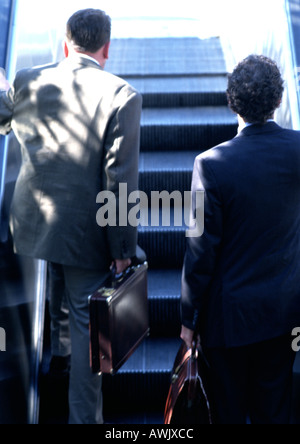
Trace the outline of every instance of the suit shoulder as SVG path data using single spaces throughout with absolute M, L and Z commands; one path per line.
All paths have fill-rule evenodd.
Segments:
M 25 68 L 18 71 L 16 76 L 18 77 L 27 76 L 34 76 L 34 75 L 39 73 L 42 71 L 49 69 L 54 69 L 58 67 L 59 63 L 48 63 L 50 64 L 41 65 L 29 68 Z
M 141 95 L 133 86 L 123 79 L 113 74 L 106 71 L 102 71 L 102 73 L 107 83 L 106 84 L 111 86 L 111 88 L 112 88 L 118 92 L 122 92 L 127 95 L 129 96 L 131 95 L 135 95 L 139 96 Z
M 18 71 L 15 78 L 15 84 L 23 83 L 29 81 L 36 79 L 38 79 L 43 71 L 54 69 L 59 65 L 58 63 L 52 64 L 54 63 L 50 64 L 49 64 L 37 66 L 30 68 L 25 68 Z
M 225 155 L 228 151 L 228 149 L 234 147 L 237 143 L 238 145 L 239 141 L 238 138 L 234 138 L 214 147 L 200 154 L 196 157 L 196 161 L 200 162 L 199 163 L 203 162 L 205 163 L 211 161 L 209 160 L 219 159 Z
M 282 133 L 286 135 L 287 137 L 291 139 L 298 140 L 300 139 L 300 131 L 296 130 L 288 129 L 282 129 Z

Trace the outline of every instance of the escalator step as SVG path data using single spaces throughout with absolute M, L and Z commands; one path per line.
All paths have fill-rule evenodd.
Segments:
M 129 83 L 137 89 L 143 96 L 143 104 L 144 108 L 157 107 L 174 107 L 217 106 L 227 106 L 226 90 L 227 86 L 227 76 L 222 75 L 200 76 L 191 77 L 189 76 L 175 76 L 156 78 L 131 78 L 127 79 Z
M 201 39 L 197 38 L 148 38 L 144 39 L 115 39 L 111 41 L 110 58 L 105 68 L 110 72 L 121 77 L 154 76 L 172 76 L 189 75 L 189 76 L 213 74 L 227 74 L 220 38 Z
M 183 227 L 173 227 L 175 226 L 167 227 L 148 227 L 139 227 L 139 243 L 147 254 L 149 265 L 152 269 L 168 269 L 172 268 L 182 269 L 186 245 L 186 229 Z M 172 221 L 172 215 L 171 217 L 171 223 Z
M 180 332 L 180 304 L 181 282 L 181 270 L 150 270 L 148 275 L 149 299 L 150 327 L 151 337 L 158 336 L 169 337 L 171 336 L 178 337 Z
M 141 151 L 162 151 L 167 150 L 196 151 L 201 152 L 232 138 L 236 136 L 237 132 L 237 117 L 226 107 L 191 107 L 187 108 L 156 108 L 148 108 L 143 110 L 141 122 Z
M 139 411 L 146 410 L 162 410 L 165 404 L 170 383 L 171 372 L 180 343 L 180 338 L 159 338 L 145 340 L 139 348 L 115 376 L 104 375 L 103 385 L 104 407 L 106 412 L 130 411 L 138 408 Z
M 199 152 L 174 152 L 164 151 L 166 152 L 152 152 L 141 153 L 140 160 L 140 190 L 145 192 L 150 197 L 152 191 L 167 191 L 170 193 L 176 190 L 180 191 L 183 195 L 184 191 L 190 191 L 191 185 L 192 173 L 195 159 Z

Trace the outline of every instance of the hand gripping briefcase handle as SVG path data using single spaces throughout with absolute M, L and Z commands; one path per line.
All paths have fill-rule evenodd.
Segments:
M 92 371 L 95 373 L 108 373 L 115 374 L 134 352 L 138 347 L 145 337 L 149 335 L 148 285 L 147 282 L 147 275 L 148 263 L 145 262 L 136 266 L 129 267 L 122 275 L 111 277 L 89 299 L 90 303 L 90 358 Z
M 206 371 L 207 373 L 206 365 L 201 350 L 195 341 L 192 348 L 188 349 L 183 342 L 176 357 L 172 374 L 172 380 L 166 404 L 164 423 L 169 425 L 182 424 L 213 424 L 213 418 L 212 409 L 207 390 Z

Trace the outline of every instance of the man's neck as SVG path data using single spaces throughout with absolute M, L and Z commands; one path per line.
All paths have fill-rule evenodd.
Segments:
M 83 53 L 78 53 L 80 52 L 76 53 L 81 57 L 85 58 L 92 61 L 96 63 L 100 66 L 101 66 L 99 62 L 95 58 L 90 55 Z
M 67 40 L 66 40 L 64 44 L 64 52 L 66 57 L 71 56 L 75 53 L 87 58 L 91 59 L 97 63 L 104 69 L 107 61 L 109 57 L 109 54 L 110 42 L 108 42 L 104 45 L 99 50 L 94 53 L 77 51 L 74 47 L 74 45 Z

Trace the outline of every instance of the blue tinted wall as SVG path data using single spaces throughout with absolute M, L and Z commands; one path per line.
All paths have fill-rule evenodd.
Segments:
M 7 54 L 7 49 L 9 29 L 12 5 L 12 0 L 1 0 L 0 9 L 0 65 L 1 67 L 5 67 L 6 58 Z

